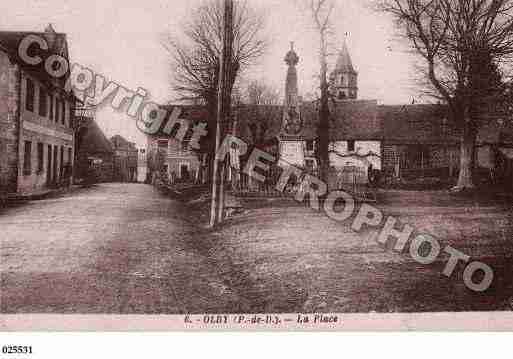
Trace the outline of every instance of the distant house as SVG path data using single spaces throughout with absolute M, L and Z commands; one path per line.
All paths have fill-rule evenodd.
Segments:
M 110 140 L 114 153 L 114 169 L 113 180 L 117 182 L 137 182 L 137 176 L 139 152 L 136 147 L 135 143 L 127 141 L 126 139 L 119 135 L 115 135 Z
M 95 182 L 112 182 L 114 178 L 114 151 L 111 144 L 97 124 L 93 117 L 80 116 L 80 125 L 77 136 L 77 148 L 78 150 L 75 169 L 75 174 L 78 179 L 89 179 L 93 178 Z
M 170 135 L 159 134 L 147 137 L 147 154 L 153 163 L 149 163 L 149 175 L 154 176 L 155 171 L 160 172 L 159 175 L 164 175 L 167 181 L 172 183 L 181 182 L 195 182 L 199 180 L 199 173 L 203 157 L 190 146 L 189 136 L 186 135 L 184 141 L 179 141 L 173 137 L 177 130 L 175 127 Z M 208 114 L 203 106 L 195 106 L 180 106 L 182 110 L 181 117 L 187 119 L 193 123 L 200 121 L 207 121 Z M 162 107 L 171 113 L 173 106 L 164 106 Z
M 45 69 L 44 61 L 35 65 L 30 65 L 21 59 L 18 49 L 21 42 L 29 35 L 36 36 L 48 45 L 48 50 L 38 53 L 43 60 L 51 55 L 57 55 L 69 60 L 68 46 L 66 34 L 55 32 L 50 24 L 43 32 L 22 32 L 0 31 L 0 195 L 12 193 L 29 194 L 69 183 L 71 179 L 75 145 L 74 141 L 73 116 L 76 100 L 72 93 L 66 92 L 65 85 L 69 72 L 58 78 L 51 76 Z
M 167 178 L 167 180 L 173 183 L 180 182 L 192 182 L 197 180 L 200 167 L 200 160 L 198 155 L 192 150 L 187 142 L 181 142 L 175 139 L 168 137 L 161 136 L 157 137 L 150 137 L 148 141 L 148 152 L 154 157 L 159 154 L 163 157 L 163 162 L 160 170 L 164 173 Z

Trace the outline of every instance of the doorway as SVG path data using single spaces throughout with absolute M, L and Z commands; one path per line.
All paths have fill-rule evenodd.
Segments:
M 180 177 L 182 181 L 189 181 L 190 177 L 189 170 L 189 166 L 186 164 L 181 164 L 180 167 Z
M 51 185 L 52 181 L 52 145 L 48 145 L 47 148 L 47 185 Z
M 58 181 L 58 146 L 54 146 L 53 151 L 53 183 L 57 183 Z

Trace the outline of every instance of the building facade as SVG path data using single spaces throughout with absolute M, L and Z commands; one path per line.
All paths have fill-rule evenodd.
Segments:
M 158 173 L 162 176 L 170 183 L 181 183 L 194 182 L 198 180 L 200 165 L 199 155 L 194 152 L 187 141 L 181 142 L 168 136 L 162 137 L 148 137 L 147 157 L 152 157 L 146 161 L 152 161 L 154 165 L 148 164 L 148 172 Z
M 74 158 L 74 141 L 73 118 L 75 99 L 73 94 L 66 92 L 64 87 L 67 75 L 60 78 L 54 78 L 45 71 L 43 64 L 37 66 L 27 65 L 18 55 L 18 45 L 28 35 L 37 35 L 43 37 L 49 45 L 49 53 L 57 54 L 69 60 L 66 34 L 58 33 L 49 25 L 44 32 L 0 32 L 0 194 L 31 194 L 70 183 Z

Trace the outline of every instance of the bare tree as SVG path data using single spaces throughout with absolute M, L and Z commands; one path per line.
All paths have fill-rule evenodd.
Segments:
M 267 83 L 263 80 L 252 80 L 247 86 L 245 97 L 245 102 L 251 105 L 279 105 L 281 101 L 280 92 L 273 86 Z
M 513 4 L 511 0 L 382 0 L 379 5 L 379 9 L 392 15 L 403 34 L 412 45 L 416 54 L 422 59 L 424 75 L 434 90 L 434 94 L 448 105 L 452 119 L 462 132 L 459 179 L 455 189 L 459 190 L 474 187 L 473 176 L 475 143 L 479 127 L 483 121 L 489 120 L 495 113 L 504 88 L 502 84 L 500 66 L 510 60 L 513 53 L 513 19 L 512 14 Z
M 319 36 L 320 86 L 321 95 L 320 98 L 319 115 L 318 134 L 317 157 L 319 162 L 320 178 L 327 182 L 329 163 L 330 122 L 329 119 L 330 115 L 329 110 L 329 92 L 328 75 L 329 37 L 333 34 L 332 29 L 331 18 L 335 5 L 334 0 L 308 0 L 309 4 L 309 9 L 317 32 Z
M 282 106 L 282 98 L 278 89 L 264 80 L 252 80 L 246 85 L 243 100 L 245 104 L 256 107 L 255 110 L 259 121 L 249 124 L 249 130 L 251 134 L 251 144 L 264 146 L 269 139 L 270 139 L 276 112 L 276 106 Z
M 223 33 L 223 9 L 221 0 L 205 0 L 191 15 L 191 19 L 184 24 L 184 30 L 181 39 L 170 36 L 163 42 L 170 55 L 173 72 L 173 89 L 180 95 L 179 100 L 190 100 L 206 105 L 209 115 L 209 135 L 202 145 L 202 152 L 207 154 L 212 162 L 215 143 L 214 136 L 215 120 L 216 116 L 220 63 Z M 233 30 L 233 47 L 228 87 L 229 91 L 233 90 L 234 85 L 239 74 L 251 65 L 265 53 L 268 43 L 264 33 L 265 25 L 263 14 L 250 7 L 245 0 L 235 1 L 234 9 Z M 222 131 L 226 124 L 222 124 Z

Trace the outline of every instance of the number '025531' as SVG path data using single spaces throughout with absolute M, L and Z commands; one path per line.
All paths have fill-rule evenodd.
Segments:
M 2 346 L 2 353 L 5 354 L 32 354 L 32 346 L 27 346 L 17 345 L 19 346 L 13 345 L 6 345 Z

